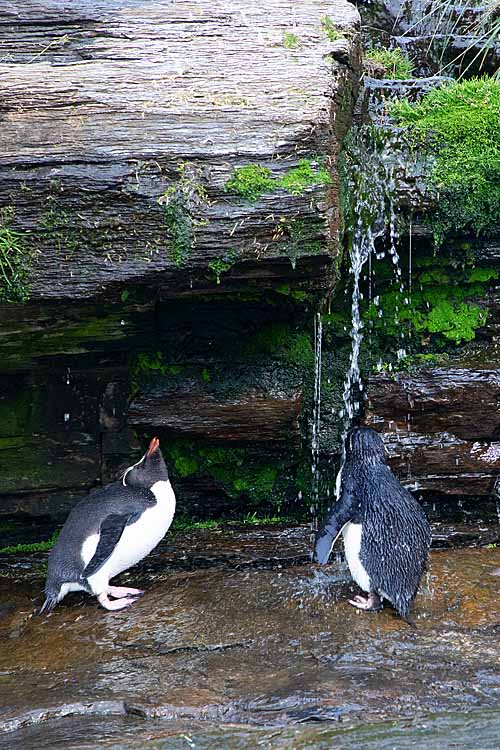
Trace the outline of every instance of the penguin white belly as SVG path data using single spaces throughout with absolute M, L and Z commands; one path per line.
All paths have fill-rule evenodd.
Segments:
M 362 529 L 362 524 L 355 524 L 351 522 L 346 524 L 342 531 L 346 557 L 351 574 L 354 580 L 363 591 L 370 592 L 370 579 L 368 574 L 361 561 L 360 556 Z
M 119 541 L 110 557 L 102 567 L 87 579 L 93 591 L 96 595 L 107 590 L 110 579 L 132 566 L 148 555 L 157 545 L 165 535 L 171 525 L 175 511 L 175 496 L 169 481 L 158 481 L 150 488 L 157 500 L 156 505 L 146 510 L 137 521 L 125 528 Z

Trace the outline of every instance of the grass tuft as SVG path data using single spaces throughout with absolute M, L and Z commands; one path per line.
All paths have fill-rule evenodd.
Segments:
M 400 48 L 389 49 L 383 48 L 373 48 L 366 53 L 365 60 L 375 62 L 383 66 L 386 78 L 398 80 L 408 79 L 412 77 L 414 69 L 412 61 L 409 58 Z

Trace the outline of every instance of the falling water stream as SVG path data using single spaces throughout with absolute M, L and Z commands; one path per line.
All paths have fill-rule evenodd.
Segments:
M 366 144 L 365 135 L 373 136 L 373 129 L 368 128 L 354 133 L 349 140 L 344 162 L 345 191 L 349 198 L 349 220 L 346 225 L 352 281 L 351 316 L 351 352 L 343 389 L 343 405 L 340 415 L 343 420 L 343 438 L 347 432 L 360 408 L 363 388 L 359 364 L 359 358 L 364 328 L 360 307 L 362 296 L 360 288 L 361 275 L 365 265 L 369 260 L 368 284 L 371 295 L 372 281 L 372 256 L 382 259 L 385 255 L 384 251 L 377 253 L 376 241 L 385 235 L 389 237 L 388 250 L 399 291 L 404 292 L 401 269 L 396 244 L 398 236 L 395 206 L 396 183 L 390 139 L 369 138 Z M 402 345 L 398 352 L 399 357 L 404 356 L 405 351 Z M 373 302 L 378 305 L 378 297 Z
M 321 312 L 319 311 L 315 314 L 314 325 L 314 339 L 315 361 L 314 379 L 313 412 L 312 439 L 311 443 L 312 463 L 312 504 L 311 511 L 314 519 L 316 517 L 319 495 L 319 459 L 320 437 L 321 403 L 321 381 L 322 359 L 322 321 Z

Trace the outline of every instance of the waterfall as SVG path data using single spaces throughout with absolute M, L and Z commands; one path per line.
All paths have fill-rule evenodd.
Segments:
M 346 141 L 343 158 L 343 192 L 347 199 L 344 212 L 345 232 L 348 242 L 350 265 L 349 272 L 352 278 L 351 319 L 351 338 L 352 346 L 343 388 L 343 407 L 340 413 L 343 423 L 343 440 L 360 406 L 363 389 L 359 365 L 359 357 L 363 335 L 363 324 L 360 308 L 362 297 L 360 286 L 361 273 L 366 263 L 370 260 L 369 285 L 371 290 L 371 258 L 374 253 L 378 259 L 385 257 L 385 252 L 376 253 L 376 240 L 388 234 L 389 238 L 388 249 L 397 282 L 402 293 L 403 289 L 402 275 L 396 245 L 398 237 L 395 203 L 396 189 L 394 152 L 391 140 L 382 132 L 377 132 L 369 125 L 352 132 Z M 397 356 L 404 356 L 404 349 L 402 345 Z

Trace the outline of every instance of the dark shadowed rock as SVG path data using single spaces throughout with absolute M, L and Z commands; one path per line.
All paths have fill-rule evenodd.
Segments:
M 414 373 L 378 374 L 369 379 L 366 422 L 383 433 L 391 458 L 391 463 L 401 479 L 410 487 L 460 495 L 485 495 L 491 493 L 495 479 L 500 473 L 500 370 L 487 363 L 481 364 L 463 361 L 447 368 L 427 368 Z

